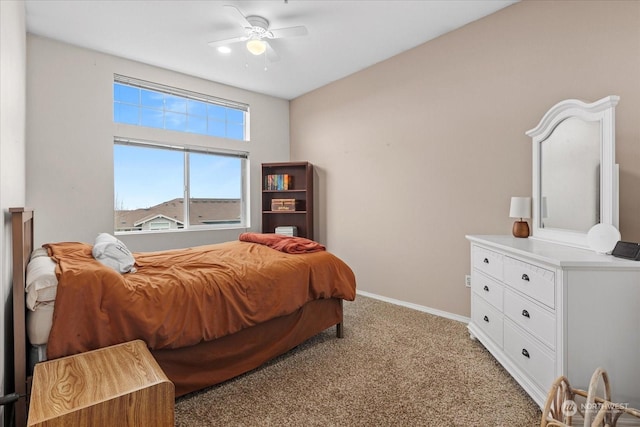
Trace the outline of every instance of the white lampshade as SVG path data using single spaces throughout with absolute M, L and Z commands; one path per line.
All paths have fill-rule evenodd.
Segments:
M 246 46 L 248 50 L 248 51 L 254 55 L 260 55 L 264 53 L 266 49 L 266 44 L 264 41 L 257 39 L 251 39 L 247 41 Z
M 510 210 L 510 214 L 509 214 L 511 218 L 530 218 L 531 214 L 531 197 L 512 197 L 511 200 Z

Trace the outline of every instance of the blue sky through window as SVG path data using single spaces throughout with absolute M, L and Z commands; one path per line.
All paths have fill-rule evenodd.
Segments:
M 117 82 L 114 82 L 113 92 L 114 102 L 114 110 L 113 117 L 115 122 L 150 127 L 193 133 L 245 141 L 246 115 L 245 111 L 230 107 L 137 87 Z
M 115 143 L 114 148 L 114 174 L 115 210 L 130 210 L 150 207 L 172 199 L 184 197 L 184 152 L 151 147 L 146 147 L 131 145 L 122 145 Z M 242 162 L 240 158 L 201 153 L 188 153 L 189 163 L 190 197 L 195 198 L 241 198 L 242 190 Z

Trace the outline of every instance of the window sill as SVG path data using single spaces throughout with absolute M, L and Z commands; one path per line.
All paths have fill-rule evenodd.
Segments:
M 150 230 L 128 231 L 118 231 L 114 232 L 114 235 L 119 236 L 130 236 L 153 235 L 159 235 L 177 233 L 209 232 L 213 231 L 248 230 L 250 227 L 246 225 L 229 225 L 227 226 L 196 226 L 185 229 L 159 230 Z

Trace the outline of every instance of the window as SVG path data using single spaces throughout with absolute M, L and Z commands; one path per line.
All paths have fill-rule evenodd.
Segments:
M 116 138 L 114 146 L 114 187 L 115 191 L 114 230 L 118 232 L 173 230 L 205 227 L 212 228 L 224 226 L 246 226 L 245 211 L 245 175 L 247 154 L 242 152 L 210 152 L 184 147 L 169 147 L 147 142 Z
M 178 131 L 246 141 L 249 139 L 247 122 L 248 110 L 248 105 L 236 102 L 132 78 L 115 75 L 113 90 L 113 107 L 114 121 L 120 123 Z
M 116 137 L 114 147 L 114 232 L 158 231 L 201 228 L 246 227 L 246 185 L 245 178 L 247 153 L 238 151 L 233 152 L 199 147 L 182 147 L 180 134 L 165 132 L 167 144 Z M 113 92 L 113 122 L 202 135 L 202 147 L 209 147 L 217 140 L 212 137 L 249 141 L 249 105 L 120 75 L 114 75 Z

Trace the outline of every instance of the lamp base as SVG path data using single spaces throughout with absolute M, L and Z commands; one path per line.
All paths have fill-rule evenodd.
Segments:
M 528 224 L 526 221 L 515 221 L 513 227 L 512 232 L 514 237 L 523 238 L 528 238 L 530 232 Z

